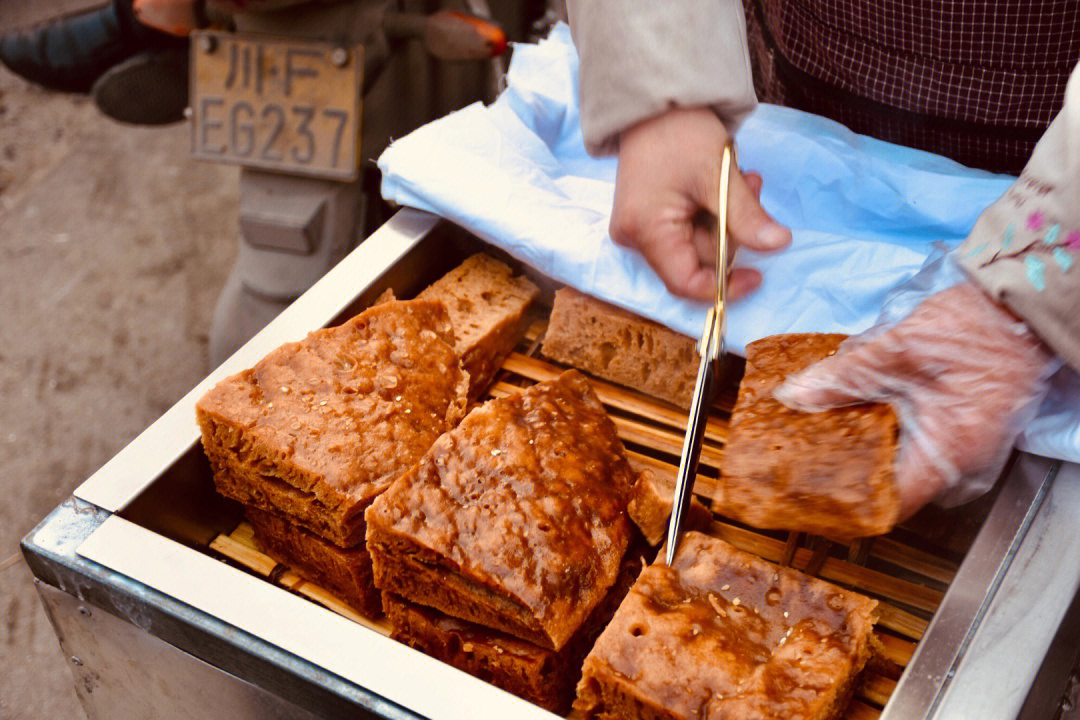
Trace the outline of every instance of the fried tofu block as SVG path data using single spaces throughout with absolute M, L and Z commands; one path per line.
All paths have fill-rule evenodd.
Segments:
M 248 506 L 244 512 L 253 528 L 255 541 L 261 551 L 307 580 L 334 593 L 336 597 L 367 617 L 378 617 L 382 612 L 381 594 L 374 586 L 372 579 L 371 560 L 365 544 L 360 544 L 352 548 L 342 548 L 294 524 L 288 520 Z
M 685 408 L 690 406 L 698 364 L 696 341 L 654 322 L 567 287 L 556 292 L 549 324 L 542 348 L 544 356 Z
M 732 415 L 721 475 L 712 507 L 716 512 L 759 528 L 794 530 L 842 538 L 878 535 L 889 531 L 898 520 L 899 502 L 894 473 L 898 428 L 894 412 L 885 404 L 861 404 L 812 414 L 789 409 L 771 397 L 773 391 L 785 378 L 834 353 L 846 336 L 837 334 L 789 334 L 764 338 L 748 345 L 746 369 Z
M 633 530 L 627 515 L 628 493 L 636 480 L 614 426 L 586 379 L 574 370 L 535 385 L 515 395 L 496 398 L 473 410 L 455 429 L 442 436 L 420 462 L 374 502 L 366 514 L 368 548 L 372 555 L 377 586 L 412 602 L 433 607 L 450 616 L 481 624 L 549 649 L 562 650 L 614 583 Z
M 418 299 L 444 302 L 456 335 L 455 347 L 470 378 L 470 398 L 476 398 L 489 386 L 502 363 L 524 335 L 528 321 L 527 309 L 539 294 L 539 288 L 524 276 L 514 276 L 511 267 L 482 253 L 472 256 L 420 293 Z
M 392 637 L 442 661 L 562 716 L 569 711 L 584 658 L 614 613 L 647 562 L 645 544 L 638 539 L 626 553 L 616 583 L 565 647 L 557 652 L 476 624 L 450 617 L 436 610 L 411 603 L 391 593 L 384 594 L 383 607 L 393 628 Z
M 787 720 L 831 720 L 842 716 L 856 678 L 871 654 L 871 640 L 877 602 L 788 568 L 781 568 L 709 536 L 692 531 L 685 536 L 670 568 L 661 559 L 645 569 L 586 659 L 574 706 L 585 718 L 676 720 L 735 718 L 783 718 Z
M 632 489 L 628 509 L 629 515 L 650 545 L 658 545 L 664 542 L 667 536 L 669 520 L 673 507 L 674 481 L 665 482 L 650 470 L 644 470 Z M 712 512 L 695 497 L 692 497 L 682 524 L 682 529 L 707 529 L 713 518 Z
M 454 426 L 464 416 L 469 378 L 453 348 L 454 336 L 443 304 L 425 301 L 387 301 L 365 311 L 340 326 L 314 331 L 305 340 L 280 346 L 252 368 L 225 379 L 196 403 L 204 450 L 212 466 L 218 491 L 247 505 L 280 515 L 341 547 L 351 548 L 364 540 L 363 512 L 373 499 L 416 462 L 444 431 Z

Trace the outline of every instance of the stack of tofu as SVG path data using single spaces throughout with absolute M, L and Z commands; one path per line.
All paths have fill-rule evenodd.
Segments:
M 278 347 L 252 368 L 224 380 L 199 401 L 196 412 L 218 492 L 242 503 L 261 549 L 311 581 L 326 587 L 366 616 L 381 615 L 381 596 L 372 581 L 371 559 L 366 547 L 364 512 L 376 498 L 420 459 L 440 435 L 456 426 L 465 415 L 468 399 L 477 396 L 524 333 L 528 308 L 540 291 L 525 277 L 515 277 L 508 266 L 484 255 L 475 255 L 409 302 L 388 298 L 337 327 L 315 331 L 302 341 Z

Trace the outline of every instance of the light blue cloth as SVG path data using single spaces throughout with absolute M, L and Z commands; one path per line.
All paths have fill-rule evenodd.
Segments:
M 935 243 L 955 245 L 965 238 L 981 211 L 1006 191 L 1014 178 L 970 169 L 943 157 L 858 135 L 829 120 L 783 107 L 762 105 L 745 121 L 737 136 L 741 166 L 760 172 L 764 179 L 762 204 L 794 233 L 791 248 L 770 256 L 741 251 L 737 264 L 759 268 L 765 277 L 760 290 L 730 306 L 728 348 L 742 355 L 748 342 L 775 333 L 811 331 L 858 333 L 874 325 L 889 291 L 920 269 Z M 505 91 L 491 107 L 475 104 L 425 126 L 392 144 L 379 159 L 383 194 L 388 200 L 434 212 L 460 225 L 549 276 L 694 337 L 700 336 L 706 306 L 673 297 L 639 254 L 614 245 L 607 232 L 614 189 L 615 159 L 592 159 L 585 152 L 577 104 L 577 56 L 566 25 L 558 25 L 540 45 L 516 45 Z M 1041 453 L 1080 461 L 1080 389 L 1075 398 L 1051 398 L 1033 427 L 1041 428 L 1038 443 L 1026 438 L 1026 446 Z

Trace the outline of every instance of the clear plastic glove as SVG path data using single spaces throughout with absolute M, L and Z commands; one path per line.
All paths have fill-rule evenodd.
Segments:
M 933 499 L 947 505 L 963 503 L 987 491 L 999 474 L 1020 431 L 1033 418 L 1047 390 L 1049 376 L 1061 365 L 1022 321 L 971 283 L 964 282 L 927 297 L 905 318 L 894 325 L 875 328 L 842 344 L 837 354 L 790 378 L 775 391 L 775 397 L 789 407 L 810 412 L 866 401 L 888 402 L 897 413 L 901 429 L 896 475 L 903 519 Z
M 706 301 L 714 296 L 716 239 L 711 224 L 702 221 L 703 212 L 716 216 L 722 149 L 731 138 L 717 116 L 709 108 L 674 109 L 628 128 L 620 135 L 615 194 L 609 234 L 617 244 L 639 250 L 673 294 Z M 775 222 L 760 204 L 761 176 L 735 172 L 729 190 L 728 226 L 734 243 L 758 251 L 775 251 L 790 245 L 791 231 Z M 730 274 L 728 297 L 733 300 L 755 289 L 762 282 L 759 271 L 738 267 Z

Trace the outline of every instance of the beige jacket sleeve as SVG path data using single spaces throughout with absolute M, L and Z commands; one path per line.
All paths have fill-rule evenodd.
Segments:
M 1080 64 L 1074 70 L 1068 84 L 1063 108 L 1040 140 L 1023 172 L 1007 192 L 980 216 L 971 234 L 958 250 L 960 264 L 977 284 L 1020 317 L 1071 367 L 1080 371 L 1080 192 L 1080 68 Z
M 731 133 L 756 104 L 747 48 L 745 18 L 740 0 L 567 0 L 571 31 L 580 57 L 579 84 L 581 118 L 587 150 L 594 155 L 616 153 L 618 133 L 636 123 L 673 107 L 712 106 Z

